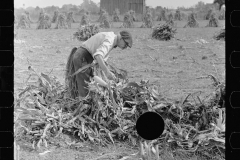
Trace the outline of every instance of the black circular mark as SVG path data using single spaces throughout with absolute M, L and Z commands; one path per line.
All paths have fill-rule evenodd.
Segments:
M 160 115 L 158 113 L 154 112 L 146 112 L 140 116 L 137 121 L 136 125 L 136 129 L 139 136 L 146 140 L 153 140 L 160 137 L 164 130 L 164 121 Z

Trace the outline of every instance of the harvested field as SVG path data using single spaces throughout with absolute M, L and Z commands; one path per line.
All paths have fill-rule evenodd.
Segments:
M 128 76 L 130 81 L 139 82 L 143 79 L 149 80 L 149 83 L 159 85 L 161 95 L 169 100 L 183 100 L 189 93 L 203 92 L 199 96 L 200 99 L 204 99 L 208 95 L 214 91 L 214 87 L 210 78 L 203 78 L 208 75 L 212 75 L 220 80 L 224 82 L 225 76 L 225 42 L 213 39 L 213 35 L 224 25 L 225 21 L 219 20 L 220 27 L 207 28 L 208 20 L 199 21 L 199 28 L 183 28 L 187 21 L 177 21 L 177 32 L 174 38 L 169 41 L 160 41 L 151 39 L 152 29 L 146 28 L 140 28 L 142 22 L 134 22 L 135 28 L 124 28 L 131 32 L 134 40 L 132 48 L 126 50 L 114 49 L 110 54 L 109 63 L 115 67 L 128 71 Z M 15 93 L 19 93 L 21 88 L 23 88 L 28 77 L 29 73 L 28 67 L 31 66 L 39 74 L 42 72 L 54 76 L 59 80 L 61 84 L 64 84 L 64 76 L 67 59 L 73 47 L 77 47 L 83 42 L 73 39 L 73 33 L 75 33 L 80 24 L 74 23 L 71 29 L 62 29 L 54 30 L 54 25 L 48 30 L 36 30 L 36 24 L 32 24 L 31 28 L 27 30 L 19 29 L 17 40 L 14 44 L 14 54 L 15 58 L 14 71 L 14 85 Z M 60 137 L 66 141 L 56 146 L 50 144 L 47 149 L 33 150 L 30 143 L 23 140 L 16 143 L 20 146 L 20 159 L 29 160 L 51 160 L 55 159 L 59 160 L 96 159 L 101 160 L 120 159 L 125 156 L 138 152 L 137 147 L 131 147 L 126 143 L 116 143 L 116 146 L 110 145 L 103 148 L 90 143 L 79 143 L 75 145 L 69 145 L 73 142 L 70 137 Z M 164 150 L 161 156 L 164 160 L 183 159 L 189 160 L 206 159 L 205 157 L 182 157 L 179 155 L 173 158 L 173 154 Z M 122 22 L 116 22 L 113 29 L 103 29 L 100 31 L 112 31 L 117 32 L 123 29 L 119 28 Z M 51 152 L 40 154 L 47 150 Z M 157 21 L 153 24 L 160 24 Z M 132 160 L 137 160 L 137 158 L 132 158 Z M 160 22 L 161 25 L 166 22 Z

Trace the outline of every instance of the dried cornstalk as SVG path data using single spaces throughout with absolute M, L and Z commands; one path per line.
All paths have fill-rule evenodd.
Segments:
M 124 16 L 124 21 L 120 27 L 127 28 L 133 28 L 134 27 L 132 15 L 131 16 L 130 12 L 127 12 Z
M 115 22 L 119 22 L 120 20 L 120 12 L 118 8 L 116 8 L 113 13 L 113 21 Z
M 217 17 L 215 13 L 212 13 L 210 16 L 208 25 L 205 27 L 218 27 L 219 26 L 219 22 Z
M 199 24 L 197 20 L 196 21 L 195 13 L 190 13 L 188 17 L 188 21 L 186 25 L 185 24 L 184 28 L 188 27 L 193 28 L 199 27 Z
M 71 24 L 76 22 L 73 16 L 73 12 L 68 12 L 67 15 L 66 23 L 67 23 L 68 28 L 71 28 Z
M 66 17 L 64 14 L 59 14 L 57 19 L 57 23 L 56 24 L 55 29 L 66 29 L 67 28 Z
M 109 19 L 108 13 L 106 12 L 105 14 L 104 12 L 100 20 L 100 27 L 103 28 L 110 28 L 111 26 Z
M 153 17 L 150 11 L 148 11 L 147 13 L 146 11 L 146 15 L 145 13 L 143 20 L 143 24 L 139 27 L 142 28 L 152 28 L 153 26 Z
M 22 28 L 23 29 L 30 28 L 30 23 L 28 19 L 26 14 L 22 13 L 24 14 L 21 14 L 20 19 L 17 25 L 17 28 Z

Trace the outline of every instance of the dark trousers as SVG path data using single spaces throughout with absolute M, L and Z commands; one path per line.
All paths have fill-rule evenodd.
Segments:
M 84 82 L 86 81 L 90 82 L 90 77 L 94 76 L 93 75 L 93 70 L 92 68 L 88 68 L 88 69 L 75 75 L 76 77 L 78 93 L 78 95 L 82 97 L 86 97 L 89 91 L 88 91 L 87 87 L 88 87 L 87 83 Z M 75 72 L 80 68 L 88 64 L 91 64 L 93 62 L 93 58 L 91 54 L 85 49 L 81 47 L 79 47 L 76 51 L 73 56 L 73 63 Z

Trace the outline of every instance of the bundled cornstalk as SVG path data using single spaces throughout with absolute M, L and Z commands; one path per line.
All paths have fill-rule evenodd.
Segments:
M 24 13 L 22 13 L 20 17 L 20 19 L 17 25 L 17 28 L 22 28 L 23 29 L 30 28 L 30 23 L 28 19 L 26 14 Z
M 213 12 L 213 9 L 209 9 L 207 14 L 205 18 L 207 20 L 209 20 Z
M 185 24 L 184 28 L 188 27 L 195 28 L 195 27 L 199 27 L 199 24 L 195 17 L 195 13 L 190 13 L 188 17 L 188 21 L 186 25 Z
M 180 10 L 176 10 L 176 12 L 174 16 L 175 20 L 179 20 L 178 21 L 182 20 Z
M 147 13 L 146 11 L 146 15 L 145 13 L 143 20 L 143 24 L 139 27 L 142 28 L 152 28 L 154 24 L 153 23 L 153 19 L 152 15 L 150 11 L 148 11 Z
M 133 28 L 134 26 L 132 17 L 130 13 L 128 11 L 124 16 L 124 20 L 121 26 L 119 27 L 128 28 Z
M 116 8 L 113 13 L 113 21 L 115 22 L 119 22 L 120 20 L 120 12 L 118 8 Z
M 168 16 L 168 20 L 172 20 L 174 18 L 172 13 L 169 13 Z
M 109 16 L 107 12 L 103 14 L 100 20 L 100 27 L 103 28 L 110 28 L 111 26 L 109 19 Z
M 63 14 L 59 14 L 57 19 L 57 23 L 56 24 L 55 29 L 64 29 L 62 28 L 66 29 L 67 27 L 66 20 L 66 16 Z
M 92 36 L 98 33 L 100 30 L 99 26 L 95 24 L 86 24 L 88 25 L 84 25 L 79 27 L 77 32 L 74 33 L 74 38 L 76 38 L 80 41 L 85 41 L 91 37 Z
M 163 8 L 158 16 L 157 21 L 166 21 L 167 20 L 166 16 L 166 12 Z
M 37 27 L 37 29 L 47 29 L 51 28 L 51 19 L 49 15 L 45 13 L 40 13 L 39 21 Z
M 225 40 L 225 29 L 226 28 L 222 29 L 217 33 L 215 34 L 213 38 L 217 40 Z
M 175 26 L 175 24 L 173 20 L 173 16 L 171 12 L 168 16 L 168 20 L 166 22 L 167 24 L 173 27 Z
M 101 22 L 104 14 L 107 14 L 107 11 L 104 9 L 100 9 L 100 14 L 99 12 L 100 16 L 99 19 L 96 21 Z
M 42 10 L 41 8 L 39 15 L 39 17 L 37 23 L 39 23 L 42 19 L 45 13 L 43 8 Z
M 80 26 L 84 25 L 88 25 L 89 23 L 89 16 L 87 11 L 86 13 L 84 13 L 82 17 L 80 22 Z
M 57 9 L 55 12 L 54 10 L 54 14 L 52 19 L 52 23 L 56 23 L 57 21 L 58 16 L 59 12 Z
M 225 11 L 221 11 L 219 14 L 219 15 L 218 19 L 221 20 L 225 20 Z
M 215 13 L 212 13 L 209 20 L 209 24 L 205 27 L 218 27 L 219 26 L 219 22 L 217 17 Z
M 67 23 L 68 28 L 71 28 L 71 24 L 76 22 L 74 18 L 73 17 L 73 12 L 68 12 L 67 15 L 66 23 Z
M 159 25 L 154 28 L 153 29 L 152 36 L 151 34 L 152 38 L 164 41 L 167 41 L 171 39 L 175 36 L 176 32 L 176 29 L 173 29 L 172 26 L 166 23 L 166 24 Z
M 201 152 L 205 159 L 214 157 L 225 158 L 225 120 L 226 116 L 225 107 L 225 85 L 219 82 L 212 76 L 216 88 L 213 93 L 203 100 L 194 94 L 190 94 L 183 99 L 180 103 L 171 102 L 162 98 L 157 86 L 149 84 L 148 81 L 141 81 L 140 83 L 119 81 L 119 83 L 112 82 L 107 85 L 99 77 L 95 77 L 88 82 L 90 92 L 86 98 L 82 99 L 70 99 L 67 90 L 60 84 L 55 77 L 51 77 L 45 73 L 37 74 L 31 67 L 29 71 L 30 76 L 26 87 L 15 97 L 14 116 L 14 139 L 19 140 L 23 139 L 28 140 L 32 143 L 32 148 L 48 147 L 49 142 L 53 142 L 57 145 L 63 135 L 72 135 L 77 139 L 81 141 L 89 141 L 96 145 L 103 145 L 103 146 L 117 142 L 130 142 L 131 145 L 136 146 L 137 142 L 140 138 L 136 131 L 136 122 L 140 115 L 146 112 L 155 112 L 161 115 L 165 123 L 165 128 L 163 134 L 155 140 L 149 142 L 153 146 L 158 145 L 159 152 L 169 148 L 173 152 L 186 154 L 190 152 L 195 155 Z
M 30 13 L 27 11 L 25 11 L 25 13 L 27 17 L 28 22 L 31 23 L 32 23 L 32 21 L 30 17 Z
M 135 11 L 131 10 L 129 12 L 131 16 L 131 18 L 133 22 L 137 21 L 135 14 Z

